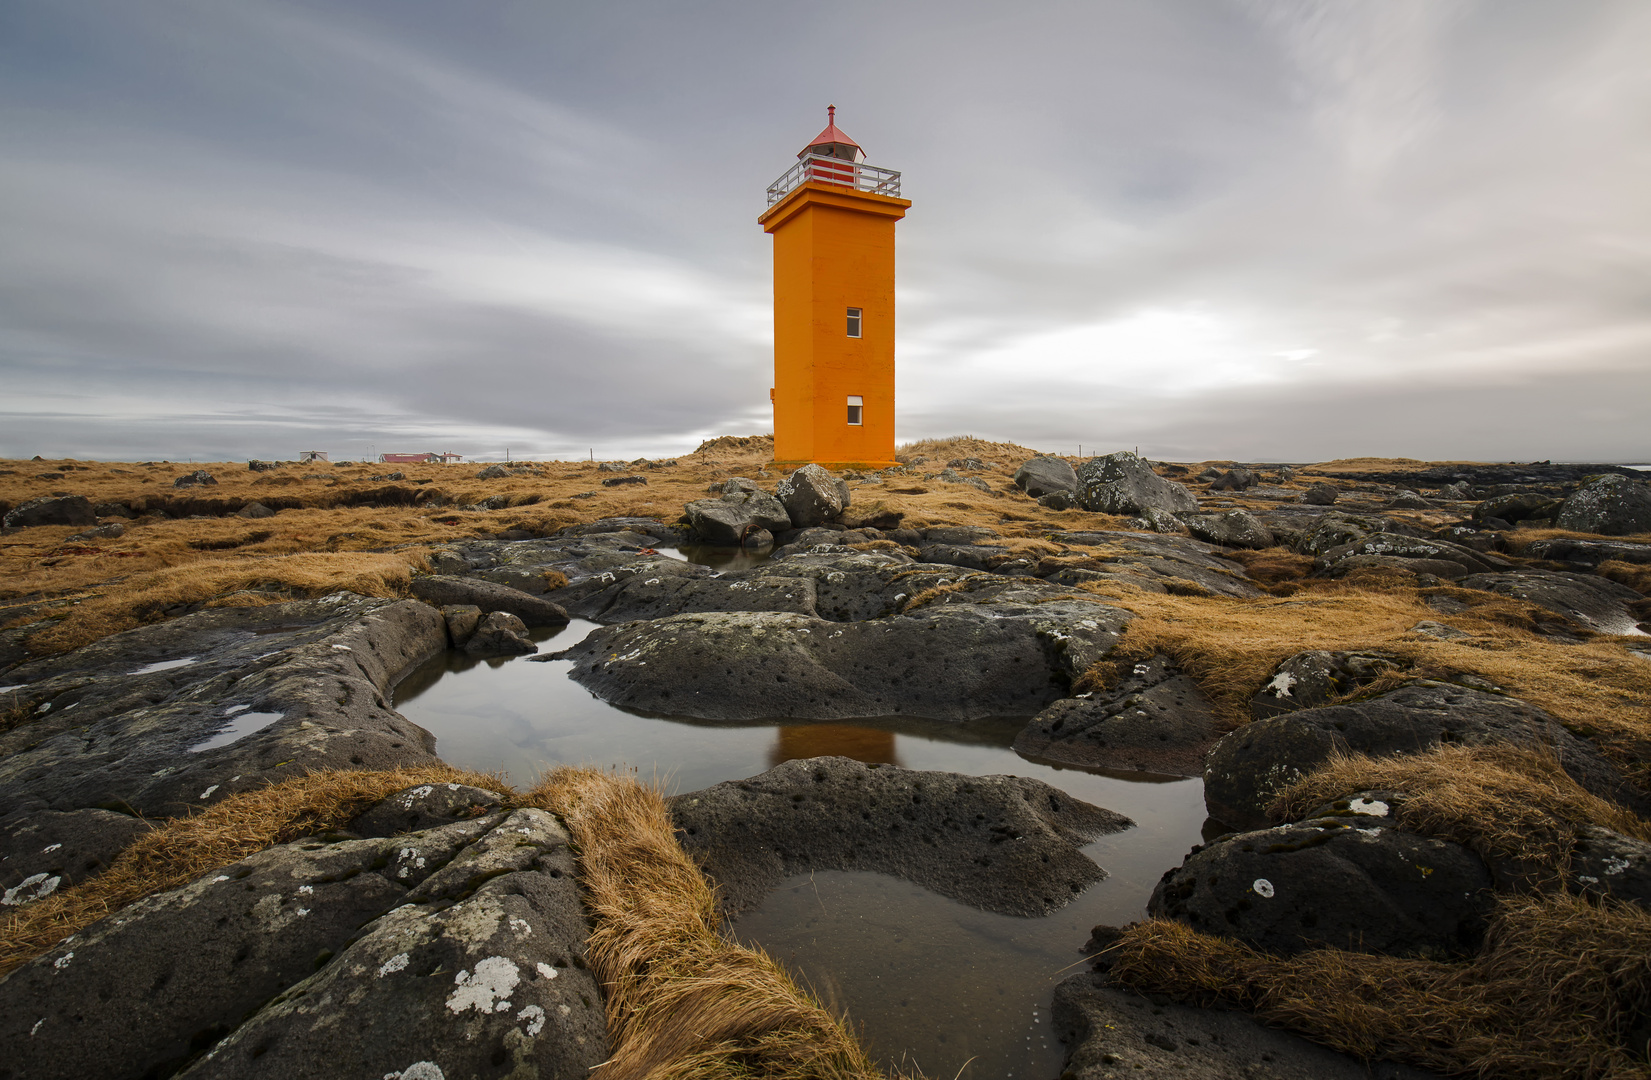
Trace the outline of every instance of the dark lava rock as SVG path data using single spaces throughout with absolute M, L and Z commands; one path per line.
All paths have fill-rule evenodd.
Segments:
M 644 485 L 648 483 L 646 477 L 639 475 L 629 475 L 625 476 L 604 478 L 600 484 L 605 487 L 612 487 L 634 485 Z
M 1150 506 L 1180 514 L 1198 510 L 1197 499 L 1184 486 L 1160 478 L 1146 462 L 1131 452 L 1123 451 L 1086 460 L 1077 471 L 1080 484 L 1079 492 L 1084 509 L 1094 512 L 1122 515 L 1138 514 Z
M 126 505 L 118 502 L 107 501 L 98 503 L 93 508 L 97 518 L 118 517 L 126 519 L 135 519 L 138 515 Z
M 1078 475 L 1069 462 L 1060 458 L 1041 455 L 1028 460 L 1019 467 L 1013 477 L 1013 483 L 1033 499 L 1054 493 L 1074 494 L 1079 488 Z
M 119 522 L 109 522 L 109 523 L 71 535 L 68 539 L 72 542 L 82 542 L 101 539 L 115 539 L 124 535 L 127 527 Z
M 1471 518 L 1476 521 L 1498 519 L 1511 523 L 1523 520 L 1552 518 L 1561 501 L 1543 494 L 1527 492 L 1504 495 L 1482 501 L 1471 512 Z
M 236 513 L 237 517 L 248 519 L 261 519 L 270 517 L 275 515 L 275 511 L 259 502 L 252 502 L 247 504 Z
M 531 626 L 566 624 L 570 618 L 566 610 L 558 604 L 510 586 L 471 577 L 430 575 L 414 578 L 410 590 L 413 596 L 437 607 L 456 605 L 474 605 L 484 612 L 507 612 Z
M 1639 593 L 1625 585 L 1592 575 L 1536 570 L 1515 570 L 1502 573 L 1473 574 L 1461 579 L 1460 585 L 1526 601 L 1563 616 L 1577 626 L 1603 634 L 1634 634 L 1639 620 L 1629 606 L 1643 599 Z
M 1289 712 L 1322 706 L 1376 680 L 1382 675 L 1406 665 L 1396 658 L 1377 653 L 1357 653 L 1314 650 L 1293 655 L 1277 665 L 1268 681 L 1250 702 L 1251 714 L 1259 720 Z
M 509 478 L 511 471 L 498 464 L 493 464 L 480 469 L 473 477 L 485 480 Z M 603 463 L 605 469 L 609 463 Z
M 731 915 L 755 906 L 781 879 L 813 869 L 862 870 L 892 874 L 976 907 L 1004 914 L 1040 916 L 1059 909 L 1105 875 L 1079 848 L 1099 836 L 1133 826 L 1128 818 L 1074 799 L 1041 781 L 1011 776 L 972 776 L 867 765 L 841 756 L 789 761 L 751 779 L 723 783 L 669 800 L 682 844 L 720 885 L 725 911 Z
M 1386 503 L 1387 508 L 1421 510 L 1432 509 L 1432 504 L 1416 492 L 1407 490 L 1400 492 Z
M 1565 499 L 1555 518 L 1555 527 L 1565 530 L 1611 536 L 1617 536 L 1651 532 L 1651 485 L 1624 475 L 1615 474 L 1596 477 Z
M 1272 532 L 1255 516 L 1240 508 L 1210 514 L 1189 514 L 1180 516 L 1180 521 L 1191 535 L 1206 542 L 1222 546 L 1250 549 L 1262 549 L 1274 546 L 1277 542 Z
M 1059 511 L 1077 508 L 1079 504 L 1074 493 L 1067 491 L 1052 491 L 1038 497 L 1037 502 L 1039 506 L 1048 509 Z
M 1339 752 L 1361 752 L 1379 756 L 1420 751 L 1445 742 L 1472 745 L 1509 744 L 1553 749 L 1568 774 L 1587 790 L 1643 812 L 1649 807 L 1592 744 L 1572 734 L 1550 715 L 1520 700 L 1450 684 L 1418 681 L 1367 701 L 1309 709 L 1250 723 L 1217 741 L 1205 761 L 1205 801 L 1210 815 L 1235 828 L 1256 828 L 1266 824 L 1265 807 L 1277 791 Z
M 483 814 L 501 809 L 503 796 L 494 791 L 458 783 L 437 783 L 413 786 L 386 798 L 351 821 L 347 830 L 362 837 L 389 837 L 410 832 L 416 832 L 475 818 Z
M 97 518 L 89 501 L 84 496 L 73 495 L 60 497 L 42 497 L 29 500 L 7 512 L 3 519 L 3 529 L 7 532 L 26 527 L 46 525 L 90 526 L 97 525 Z
M 65 812 L 46 810 L 17 810 L 0 822 L 0 908 L 18 907 L 104 871 L 123 849 L 153 826 L 139 818 L 102 809 L 91 808 Z
M 506 611 L 493 611 L 482 616 L 473 632 L 463 646 L 465 652 L 473 656 L 525 655 L 538 652 L 537 645 L 527 637 L 527 626 L 520 618 Z
M 1227 836 L 1192 852 L 1181 866 L 1167 873 L 1152 893 L 1147 910 L 1154 916 L 1176 919 L 1204 933 L 1233 938 L 1268 952 L 1288 954 L 1323 946 L 1375 953 L 1443 957 L 1469 954 L 1479 946 L 1493 903 L 1490 872 L 1480 858 L 1460 845 L 1393 829 L 1383 819 L 1335 816 Z
M 438 610 L 417 601 L 385 601 L 339 593 L 319 599 L 251 608 L 212 609 L 116 634 L 62 656 L 34 661 L 6 673 L 31 720 L 0 735 L 0 815 L 31 807 L 65 811 L 97 806 L 129 808 L 150 817 L 177 815 L 270 782 L 325 768 L 388 768 L 434 761 L 432 736 L 391 709 L 387 698 L 400 675 L 447 644 L 445 625 Z
M 1511 568 L 1513 564 L 1500 556 L 1481 552 L 1447 541 L 1380 532 L 1325 551 L 1315 563 L 1316 572 L 1338 578 L 1357 568 L 1388 567 L 1418 573 L 1430 573 L 1452 581 L 1474 573 L 1482 573 Z
M 196 486 L 215 486 L 219 483 L 207 470 L 197 470 L 193 472 L 177 477 L 174 481 L 174 488 L 182 488 Z
M 1113 648 L 1129 614 L 1088 600 L 1057 598 L 1062 590 L 1024 579 L 997 579 L 998 594 L 969 599 L 967 592 L 901 616 L 843 623 L 785 613 L 739 612 L 694 614 L 600 628 L 557 657 L 573 660 L 570 676 L 603 699 L 630 708 L 671 715 L 724 719 L 840 719 L 903 714 L 950 720 L 1033 713 L 1064 694 L 1072 681 Z
M 1066 978 L 1055 989 L 1051 1016 L 1055 1031 L 1070 1048 L 1063 1080 L 1325 1080 L 1428 1080 L 1435 1075 L 1390 1062 L 1374 1066 L 1280 1030 L 1268 1028 L 1244 1012 L 1173 1004 L 1113 985 L 1103 971 L 1085 971 Z
M 806 464 L 776 485 L 776 496 L 784 507 L 792 527 L 805 528 L 836 519 L 849 504 L 850 496 L 847 484 L 817 464 Z
M 1015 740 L 1013 749 L 1025 756 L 1081 766 L 1188 776 L 1201 775 L 1206 751 L 1219 736 L 1209 700 L 1194 680 L 1179 671 L 1160 655 L 1134 665 L 1114 688 L 1056 702 L 1034 718 Z
M 703 499 L 688 503 L 685 509 L 691 531 L 704 543 L 720 546 L 739 546 L 747 528 L 760 528 L 776 535 L 791 528 L 792 524 L 783 504 L 773 496 L 761 491 L 727 491 L 720 499 Z
M 1651 910 L 1651 844 L 1596 826 L 1584 826 L 1579 832 L 1570 857 L 1568 885 L 1571 891 L 1590 896 L 1609 896 L 1615 899 L 1631 901 Z
M 1524 551 L 1531 558 L 1568 563 L 1591 568 L 1610 560 L 1642 565 L 1651 564 L 1651 545 L 1624 541 L 1600 541 L 1561 537 L 1534 541 Z
M 1213 480 L 1210 485 L 1210 491 L 1242 491 L 1256 486 L 1260 483 L 1259 479 L 1251 470 L 1240 467 L 1235 467 Z
M 1339 490 L 1330 484 L 1316 483 L 1309 486 L 1303 493 L 1301 497 L 1302 502 L 1310 505 L 1327 506 L 1334 505 L 1339 497 Z
M 474 634 L 481 621 L 482 613 L 480 608 L 474 605 L 451 605 L 440 608 L 446 624 L 450 647 L 457 649 L 463 648 Z

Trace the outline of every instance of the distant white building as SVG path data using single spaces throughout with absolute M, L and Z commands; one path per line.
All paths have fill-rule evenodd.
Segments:
M 310 450 L 300 452 L 298 460 L 301 463 L 320 461 L 329 461 L 328 452 Z

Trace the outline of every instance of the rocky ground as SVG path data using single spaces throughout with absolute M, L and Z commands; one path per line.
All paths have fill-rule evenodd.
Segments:
M 1227 831 L 1165 871 L 1151 915 L 1270 956 L 1372 956 L 1461 967 L 1490 952 L 1509 897 L 1571 897 L 1609 912 L 1651 904 L 1651 487 L 1621 468 L 1351 461 L 1315 467 L 1164 465 L 1123 453 L 1077 462 L 984 444 L 953 444 L 956 455 L 876 474 L 763 476 L 759 446 L 743 476 L 722 465 L 613 468 L 626 512 L 535 524 L 474 499 L 454 521 L 416 523 L 369 595 L 291 572 L 295 549 L 267 554 L 266 576 L 180 560 L 197 583 L 145 608 L 156 582 L 95 576 L 136 535 L 188 527 L 189 518 L 64 491 L 10 502 L 6 558 L 32 562 L 14 581 L 0 669 L 0 884 L 10 916 L 0 990 L 5 1076 L 583 1076 L 610 1051 L 600 988 L 581 959 L 592 927 L 563 824 L 508 792 L 450 780 L 377 793 L 340 821 L 312 821 L 160 890 L 80 916 L 100 883 L 135 873 L 132 852 L 188 814 L 225 814 L 318 770 L 437 769 L 432 739 L 387 704 L 397 678 L 438 649 L 531 654 L 527 628 L 582 617 L 602 626 L 563 654 L 581 685 L 617 705 L 685 717 L 838 721 L 905 713 L 953 723 L 1022 716 L 1021 754 L 1074 767 L 1203 776 L 1209 815 Z M 718 883 L 729 914 L 754 904 L 784 876 L 816 868 L 880 870 L 988 910 L 1032 916 L 1060 907 L 1103 873 L 1077 848 L 1130 822 L 1029 780 L 916 773 L 813 758 L 671 801 L 680 841 Z M 1209 987 L 1135 985 L 1106 961 L 1124 931 L 1096 928 L 1100 967 L 1072 976 L 1055 997 L 1073 1076 L 1348 1077 L 1474 1071 L 1480 1059 L 1401 1047 L 1349 1057 L 1212 1004 Z M 1600 1060 L 1644 1064 L 1645 1003 L 1628 988 L 1619 1015 L 1591 1034 Z M 1542 788 L 1517 814 L 1464 792 L 1486 762 Z M 720 572 L 658 553 L 696 541 L 771 552 L 754 570 Z M 79 601 L 121 614 L 114 631 L 62 652 Z M 593 463 L 581 473 L 523 467 L 474 480 L 528 487 L 602 478 Z M 260 517 L 245 499 L 200 520 L 200 534 Z M 1454 755 L 1450 781 L 1380 767 Z M 1331 1046 L 1357 1049 L 1325 1027 L 1265 1015 Z M 258 505 L 276 522 L 326 508 Z M 378 496 L 417 518 L 419 494 Z M 1464 826 L 1469 804 L 1507 827 Z M 654 505 L 673 469 L 674 506 Z M 1581 1059 L 1571 1076 L 1613 1075 Z

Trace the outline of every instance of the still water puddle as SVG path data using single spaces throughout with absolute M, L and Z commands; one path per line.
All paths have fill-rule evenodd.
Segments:
M 962 1080 L 1055 1076 L 1064 1052 L 1049 1030 L 1052 987 L 1081 964 L 1080 948 L 1096 923 L 1120 924 L 1140 918 L 1153 886 L 1201 837 L 1205 816 L 1200 780 L 1081 770 L 1027 760 L 1010 748 L 1024 718 L 956 724 L 901 716 L 846 724 L 711 721 L 651 716 L 612 707 L 568 679 L 569 661 L 478 660 L 450 651 L 416 668 L 396 687 L 395 708 L 437 736 L 437 754 L 454 766 L 507 773 L 513 785 L 528 786 L 554 764 L 628 766 L 675 794 L 754 775 L 789 759 L 832 754 L 915 769 L 1034 777 L 1086 801 L 1126 814 L 1138 824 L 1083 848 L 1109 875 L 1056 914 L 1032 919 L 984 913 L 896 878 L 872 873 L 823 871 L 790 880 L 730 926 L 732 934 L 777 956 L 828 1004 L 847 1011 L 874 1055 L 889 1064 Z M 596 626 L 577 619 L 566 627 L 534 630 L 542 654 L 573 646 Z
M 177 668 L 195 663 L 196 657 L 185 657 L 177 659 L 154 662 L 139 667 L 128 673 L 132 675 L 143 675 Z
M 226 709 L 223 715 L 230 720 L 227 725 L 205 740 L 188 748 L 190 752 L 201 752 L 231 744 L 268 726 L 283 718 L 284 713 L 249 711 L 250 706 L 240 705 Z

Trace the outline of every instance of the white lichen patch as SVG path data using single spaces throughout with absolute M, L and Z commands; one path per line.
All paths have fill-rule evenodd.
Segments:
M 1359 797 L 1350 801 L 1349 810 L 1354 814 L 1386 817 L 1389 812 L 1389 806 L 1386 802 Z
M 531 936 L 533 931 L 529 923 L 525 920 L 513 917 L 508 920 L 508 925 L 511 931 L 519 938 L 525 938 Z
M 314 889 L 312 885 L 305 884 L 298 887 L 297 892 L 298 895 L 313 895 Z
M 42 853 L 49 853 L 61 849 L 63 845 L 60 843 L 53 843 L 42 849 Z
M 45 873 L 37 873 L 24 879 L 17 885 L 7 889 L 0 896 L 0 905 L 9 906 L 22 906 L 39 900 L 53 893 L 61 882 L 61 876 L 49 876 Z
M 402 1070 L 384 1074 L 383 1080 L 446 1080 L 444 1073 L 434 1062 L 426 1060 L 414 1063 Z
M 199 799 L 204 800 L 210 797 L 218 789 L 220 785 L 215 784 L 210 786 L 200 794 Z
M 1296 678 L 1288 672 L 1280 672 L 1267 683 L 1264 691 L 1279 697 L 1287 698 L 1292 696 L 1292 691 L 1297 682 Z
M 30 1033 L 30 1037 L 34 1036 L 45 1022 L 45 1018 L 42 1018 L 35 1023 L 31 1028 Z
M 558 977 L 558 973 L 555 968 L 543 962 L 536 963 L 536 971 L 542 978 L 549 979 L 554 979 Z
M 74 957 L 75 953 L 71 950 L 53 962 L 53 966 L 55 970 L 62 970 L 66 968 Z
M 1268 879 L 1262 878 L 1256 878 L 1252 885 L 1253 891 L 1258 895 L 1264 898 L 1272 898 L 1275 894 L 1275 889 L 1272 883 Z
M 526 1022 L 525 1027 L 526 1034 L 530 1037 L 536 1037 L 543 1029 L 546 1018 L 544 1011 L 539 1005 L 527 1005 L 517 1015 L 517 1019 Z
M 386 960 L 377 970 L 377 977 L 382 978 L 388 975 L 405 969 L 409 965 L 410 957 L 408 953 L 402 952 Z
M 1620 874 L 1630 867 L 1630 863 L 1626 860 L 1615 856 L 1609 857 L 1605 860 L 1605 875 L 1612 876 Z
M 474 973 L 462 969 L 455 977 L 457 988 L 447 998 L 446 1005 L 451 1012 L 458 1014 L 473 1009 L 479 1013 L 501 1012 L 510 1009 L 509 996 L 520 980 L 519 972 L 513 961 L 501 956 L 493 956 L 482 960 L 476 964 Z

